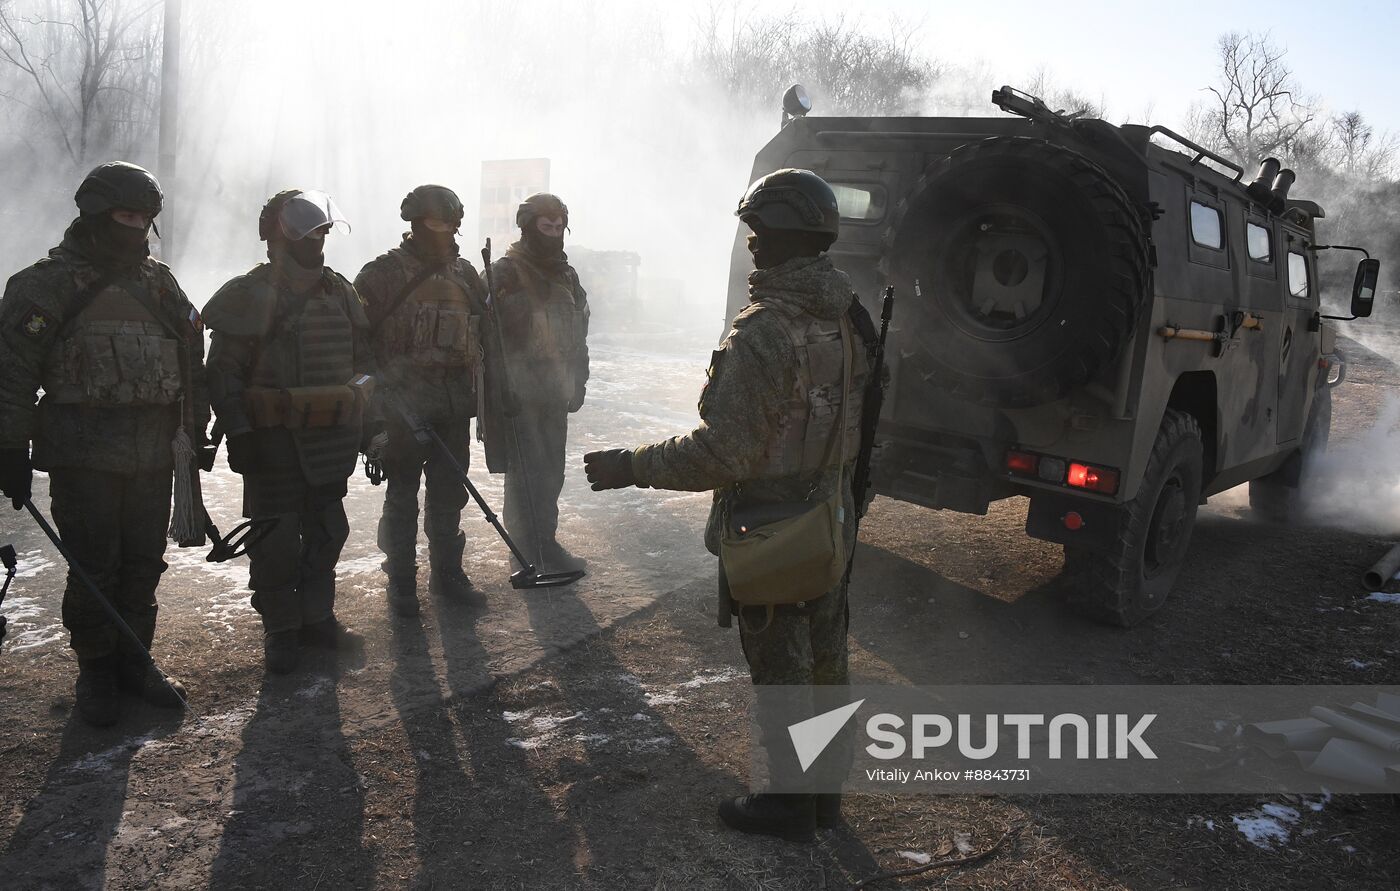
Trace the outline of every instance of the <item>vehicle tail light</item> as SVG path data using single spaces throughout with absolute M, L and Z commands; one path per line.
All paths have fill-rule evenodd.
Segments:
M 1039 456 L 1029 453 L 1011 450 L 1006 453 L 1006 468 L 1009 472 L 1025 475 L 1034 475 L 1038 474 Z
M 1119 483 L 1119 473 L 1115 470 L 1076 462 L 1070 464 L 1067 480 L 1069 486 L 1110 495 L 1115 494 Z

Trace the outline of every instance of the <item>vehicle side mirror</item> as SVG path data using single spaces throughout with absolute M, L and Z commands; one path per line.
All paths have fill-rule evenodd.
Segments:
M 1359 262 L 1353 286 L 1351 302 L 1351 314 L 1356 317 L 1361 318 L 1369 317 L 1372 312 L 1380 265 L 1379 260 L 1368 258 Z

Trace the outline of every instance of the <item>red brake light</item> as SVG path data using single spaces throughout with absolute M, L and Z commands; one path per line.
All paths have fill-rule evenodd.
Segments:
M 1111 495 L 1116 492 L 1119 480 L 1119 473 L 1115 470 L 1075 462 L 1071 463 L 1066 481 L 1070 486 Z
M 1006 469 L 1013 473 L 1028 475 L 1036 475 L 1038 471 L 1039 459 L 1037 455 L 1016 451 L 1007 451 L 1006 456 Z

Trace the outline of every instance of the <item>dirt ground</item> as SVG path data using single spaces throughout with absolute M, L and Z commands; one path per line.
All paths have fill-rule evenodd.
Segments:
M 746 791 L 748 681 L 735 633 L 713 627 L 714 566 L 698 542 L 708 497 L 633 490 L 607 497 L 590 493 L 571 465 L 562 540 L 589 560 L 590 576 L 573 588 L 522 594 L 505 583 L 504 551 L 484 523 L 468 520 L 470 571 L 491 601 L 484 611 L 432 600 L 419 619 L 391 618 L 384 603 L 372 531 L 381 492 L 356 479 L 350 499 L 353 531 L 339 581 L 341 618 L 369 637 L 364 658 L 337 663 L 326 657 L 283 679 L 263 676 L 257 618 L 246 605 L 246 566 L 203 564 L 201 551 L 169 552 L 156 658 L 192 689 L 191 711 L 182 718 L 129 701 L 123 723 L 106 731 L 88 728 L 72 713 L 73 664 L 57 617 L 63 577 L 55 554 L 13 514 L 4 516 L 0 540 L 16 543 L 24 569 L 3 609 L 12 626 L 0 649 L 0 888 L 523 888 L 778 889 L 845 888 L 879 872 L 1002 844 L 978 863 L 874 886 L 987 888 L 1393 888 L 1400 871 L 1400 811 L 1388 796 L 849 796 L 845 824 L 808 846 L 742 836 L 717 825 L 716 801 Z M 1067 613 L 1060 602 L 1061 550 L 1024 537 L 1025 501 L 1015 498 L 978 519 L 877 499 L 864 527 L 852 594 L 852 662 L 857 681 L 931 683 L 1375 684 L 1400 682 L 1400 606 L 1366 599 L 1359 575 L 1400 533 L 1384 506 L 1292 527 L 1258 523 L 1236 491 L 1204 508 L 1177 589 L 1160 615 L 1130 631 L 1093 626 Z M 597 345 L 591 401 L 570 431 L 572 456 L 601 443 L 631 444 L 688 428 L 706 345 L 645 351 L 621 336 Z M 1350 381 L 1336 393 L 1337 455 L 1360 462 L 1370 427 L 1400 387 L 1395 367 L 1355 347 Z M 229 521 L 237 483 L 224 472 L 209 481 L 217 520 Z M 1280 832 L 1252 842 L 1239 828 L 1271 818 Z M 487 496 L 499 504 L 499 481 L 480 473 Z

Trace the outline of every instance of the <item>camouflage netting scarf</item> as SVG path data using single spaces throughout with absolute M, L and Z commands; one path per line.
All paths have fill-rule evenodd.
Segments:
M 804 257 L 794 258 L 772 268 L 752 271 L 748 277 L 750 303 L 764 301 L 782 304 L 825 319 L 836 318 L 849 307 L 852 295 L 849 276 L 835 268 L 827 255 L 823 254 L 817 257 Z

